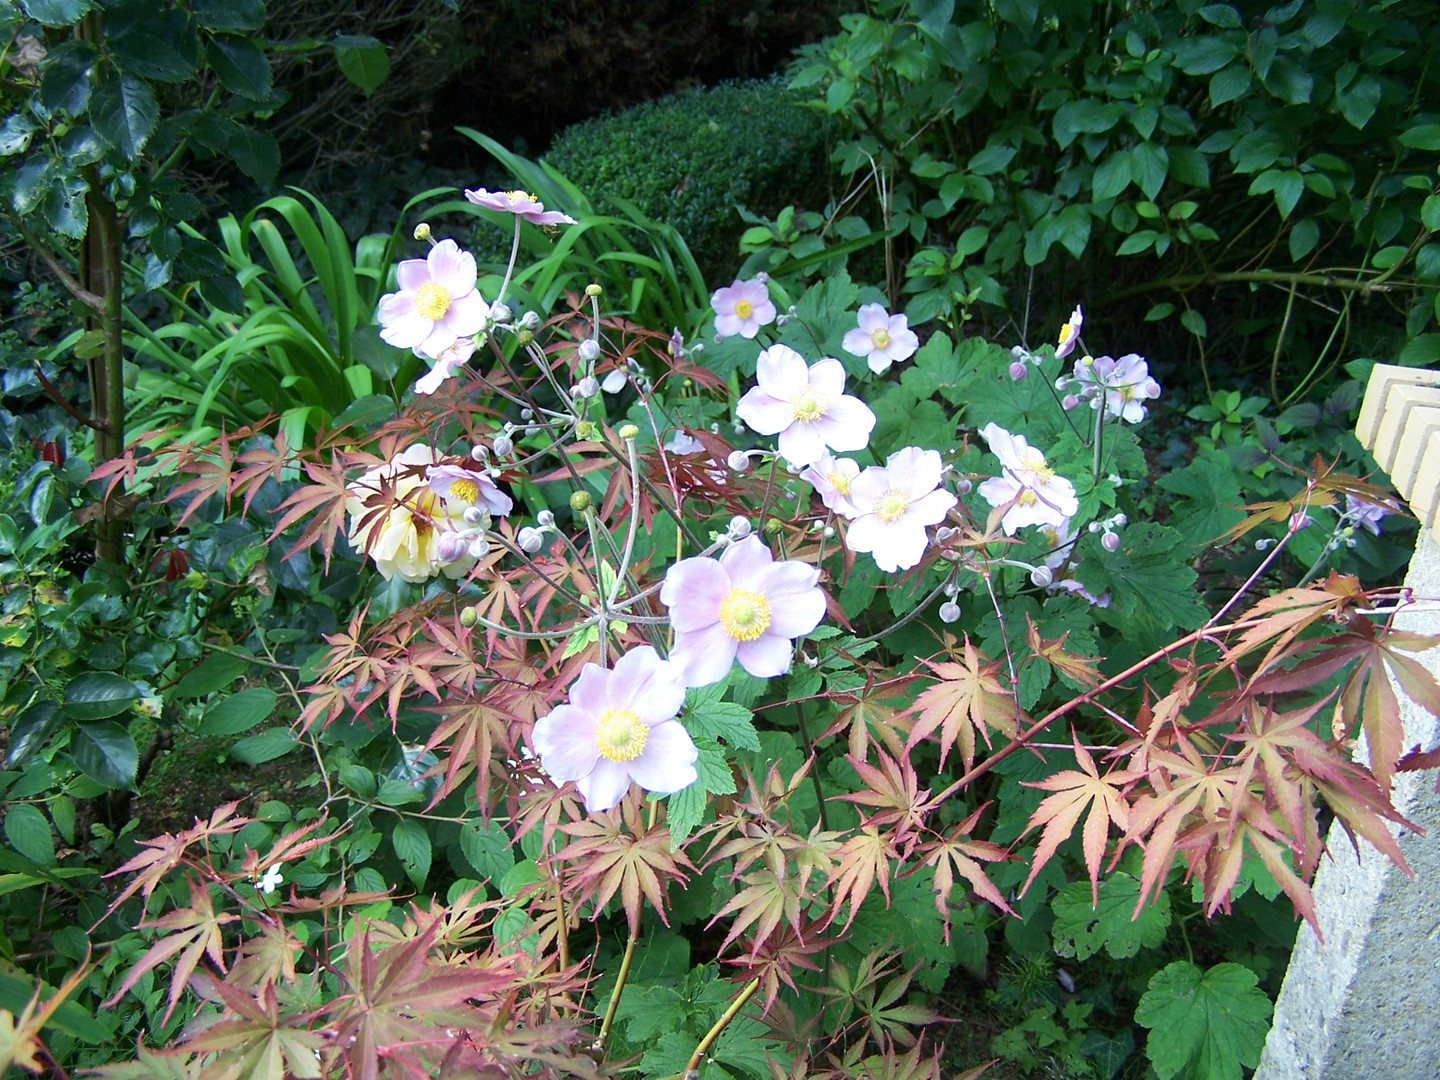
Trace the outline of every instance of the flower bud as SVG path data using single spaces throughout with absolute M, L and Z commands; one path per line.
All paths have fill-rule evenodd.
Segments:
M 615 394 L 624 389 L 627 381 L 627 375 L 625 371 L 617 368 L 607 373 L 601 383 L 601 389 L 608 394 Z
M 1042 565 L 1034 569 L 1030 576 L 1031 583 L 1042 588 L 1047 587 L 1053 582 L 1053 571 L 1048 567 Z
M 517 543 L 522 551 L 532 554 L 539 551 L 543 544 L 543 536 L 539 530 L 528 526 L 519 530 L 517 537 Z
M 593 339 L 588 338 L 581 341 L 578 346 L 577 352 L 580 360 L 588 364 L 592 363 L 599 358 L 601 350 L 598 342 Z
M 1024 380 L 1028 375 L 1028 366 L 1024 361 L 1016 360 L 1009 367 L 1009 376 L 1013 382 L 1019 382 Z
M 1123 527 L 1128 523 L 1128 519 L 1125 513 L 1121 512 L 1118 512 L 1110 519 L 1115 527 Z
M 632 423 L 628 423 L 621 426 L 617 431 L 618 436 L 623 440 L 632 440 L 638 436 L 639 430 L 637 426 Z
M 749 466 L 749 457 L 745 450 L 735 450 L 728 455 L 726 461 L 728 467 L 733 471 L 739 473 L 745 472 Z
M 549 528 L 553 526 L 554 522 L 554 513 L 548 510 L 540 510 L 536 516 L 537 523 L 542 528 Z
M 518 345 L 523 348 L 527 347 L 535 341 L 533 333 L 527 329 L 522 329 L 516 335 L 516 340 Z
M 476 625 L 478 616 L 476 609 L 472 606 L 467 606 L 461 610 L 459 617 L 460 624 L 464 627 L 468 628 Z
M 525 330 L 533 331 L 539 327 L 541 321 L 538 313 L 531 311 L 526 311 L 519 321 L 519 326 Z
M 940 543 L 947 541 L 956 534 L 957 530 L 949 526 L 942 526 L 936 529 L 935 540 Z
M 752 524 L 747 517 L 737 515 L 730 520 L 728 528 L 728 535 L 734 539 L 742 539 L 750 535 L 753 530 Z
M 958 494 L 963 496 L 970 493 L 973 488 L 973 483 L 969 478 L 962 477 L 956 481 L 956 490 Z
M 589 440 L 595 437 L 596 431 L 594 423 L 587 420 L 582 420 L 577 423 L 575 429 L 576 438 L 582 440 Z
M 1067 411 L 1075 409 L 1080 403 L 1079 398 L 1073 394 L 1066 394 L 1062 400 L 1062 407 Z
M 1100 542 L 1102 546 L 1106 551 L 1113 552 L 1117 551 L 1120 545 L 1120 539 L 1117 533 L 1106 531 L 1101 538 Z
M 513 440 L 507 435 L 502 434 L 494 438 L 492 442 L 492 447 L 494 454 L 500 457 L 508 456 L 513 450 Z
M 469 553 L 471 557 L 478 559 L 482 558 L 489 554 L 490 548 L 489 542 L 484 536 L 480 536 L 473 539 L 469 546 Z
M 467 538 L 458 533 L 451 531 L 446 531 L 438 539 L 436 545 L 436 556 L 439 561 L 446 564 L 455 562 L 466 555 L 469 545 Z
M 767 519 L 764 524 L 762 530 L 766 535 L 776 535 L 782 530 L 783 524 L 779 519 L 771 517 Z
M 582 490 L 577 490 L 570 495 L 569 500 L 569 504 L 572 510 L 577 513 L 583 513 L 591 507 L 592 501 L 590 494 L 586 491 Z
M 835 534 L 835 529 L 829 525 L 825 525 L 821 531 L 821 536 L 827 539 L 833 538 Z
M 489 515 L 482 506 L 472 505 L 465 508 L 462 514 L 463 519 L 468 525 L 475 526 L 479 526 L 484 522 L 488 522 Z
M 489 449 L 482 444 L 475 444 L 470 451 L 470 455 L 471 459 L 477 462 L 482 462 L 489 456 Z
M 425 222 L 421 222 L 415 226 L 413 235 L 416 240 L 423 241 L 430 239 L 431 235 L 431 228 L 429 224 Z
M 498 302 L 490 307 L 490 318 L 494 324 L 502 324 L 509 323 L 512 318 L 512 311 L 506 304 Z
M 582 378 L 575 388 L 575 396 L 583 399 L 587 399 L 596 396 L 600 391 L 599 381 L 592 376 L 587 376 Z
M 942 588 L 942 593 L 948 598 L 952 599 L 959 593 L 959 586 L 956 581 L 952 580 L 946 582 Z
M 957 622 L 961 615 L 961 609 L 959 605 L 953 601 L 947 601 L 940 605 L 938 612 L 939 618 L 947 624 Z
M 585 293 L 587 297 L 595 298 L 601 296 L 603 292 L 602 287 L 596 283 L 591 283 L 586 286 Z
M 533 420 L 535 414 L 533 410 L 527 407 L 521 409 L 520 414 L 520 418 L 525 421 Z

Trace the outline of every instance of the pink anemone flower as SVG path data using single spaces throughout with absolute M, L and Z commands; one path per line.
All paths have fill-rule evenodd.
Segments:
M 456 501 L 466 506 L 477 506 L 494 516 L 506 516 L 513 508 L 513 501 L 510 496 L 502 492 L 487 473 L 452 465 L 443 464 L 430 467 L 427 471 L 427 481 L 432 491 L 444 498 Z
M 574 218 L 562 212 L 545 210 L 544 205 L 532 194 L 519 190 L 491 192 L 483 188 L 464 191 L 465 198 L 472 203 L 486 209 L 513 214 L 517 217 L 540 226 L 551 226 L 576 223 Z
M 803 467 L 822 459 L 827 447 L 845 452 L 865 448 L 877 418 L 858 398 L 843 394 L 845 371 L 838 359 L 825 358 L 808 367 L 799 353 L 785 345 L 776 344 L 763 351 L 757 361 L 757 386 L 747 391 L 737 407 L 737 416 L 761 435 L 777 435 L 779 452 L 792 466 Z
M 415 392 L 427 395 L 435 393 L 443 383 L 453 377 L 456 371 L 467 363 L 477 347 L 476 341 L 468 337 L 461 337 L 452 345 L 440 352 L 429 372 L 419 378 L 415 384 Z
M 768 546 L 753 534 L 729 546 L 718 559 L 703 557 L 686 558 L 669 567 L 659 597 L 668 608 L 676 642 L 670 654 L 687 686 L 705 686 L 724 679 L 737 659 L 746 671 L 759 678 L 773 678 L 790 670 L 794 638 L 812 632 L 824 616 L 827 600 L 818 585 L 819 569 L 799 561 L 774 561 Z
M 894 363 L 908 359 L 917 351 L 919 344 L 917 335 L 908 328 L 907 318 L 904 314 L 890 315 L 882 304 L 866 304 L 858 310 L 858 326 L 845 334 L 842 347 L 853 355 L 865 357 L 872 372 L 882 375 Z
M 777 313 L 765 283 L 758 278 L 749 280 L 736 279 L 731 285 L 717 290 L 711 297 L 711 305 L 716 314 L 716 332 L 719 337 L 739 335 L 747 339 L 753 339 L 761 327 L 775 321 Z
M 1083 313 L 1081 307 L 1077 304 L 1069 319 L 1060 329 L 1055 354 L 1057 358 L 1063 358 L 1069 355 L 1077 345 L 1081 328 L 1083 324 Z
M 828 453 L 799 473 L 800 478 L 813 485 L 827 509 L 844 517 L 853 518 L 858 512 L 849 498 L 851 484 L 860 473 L 859 464 L 850 458 L 835 458 Z
M 880 569 L 890 572 L 911 568 L 921 561 L 928 543 L 927 526 L 940 524 L 957 501 L 956 496 L 940 487 L 944 465 L 938 451 L 907 447 L 890 455 L 884 467 L 868 466 L 850 485 L 850 497 L 857 514 L 846 531 L 846 544 L 851 550 L 871 553 Z
M 1014 435 L 992 422 L 979 431 L 1002 465 L 1002 475 L 988 479 L 979 485 L 978 492 L 993 508 L 1013 503 L 1002 517 L 1001 524 L 1007 535 L 1013 535 L 1018 529 L 1029 525 L 1061 527 L 1079 512 L 1079 506 L 1074 485 L 1050 468 L 1042 451 L 1029 445 L 1024 436 Z
M 647 645 L 632 649 L 618 659 L 612 670 L 587 663 L 570 691 L 569 700 L 536 721 L 530 740 L 546 773 L 557 783 L 574 780 L 591 814 L 609 810 L 622 799 L 633 782 L 650 791 L 669 795 L 696 782 L 698 749 L 677 716 L 685 702 L 685 689 L 674 666 Z
M 433 246 L 425 259 L 403 260 L 397 267 L 398 292 L 385 295 L 379 302 L 378 311 L 382 339 L 392 346 L 414 350 L 424 356 L 438 358 L 462 338 L 473 337 L 483 330 L 489 317 L 489 306 L 476 288 L 477 272 L 474 256 L 459 248 L 453 240 L 446 239 Z

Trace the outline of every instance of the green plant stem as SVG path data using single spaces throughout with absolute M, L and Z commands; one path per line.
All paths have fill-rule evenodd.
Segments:
M 521 232 L 521 219 L 517 214 L 514 218 L 514 231 L 511 250 L 505 273 L 495 301 L 496 305 L 503 302 L 509 284 L 512 277 L 517 258 Z
M 822 830 L 829 831 L 829 826 L 825 806 L 825 798 L 822 785 L 817 770 L 812 767 L 810 774 L 817 800 L 818 815 Z M 814 752 L 815 744 L 808 734 L 807 726 L 804 715 L 803 705 L 799 702 L 795 702 L 794 707 L 803 745 L 811 748 L 812 756 Z
M 757 977 L 751 980 L 733 1003 L 705 1035 L 687 1063 L 685 1075 L 694 1074 L 709 1048 L 750 999 L 758 988 L 761 980 Z
M 1214 272 L 1171 276 L 1122 289 L 1105 295 L 1101 300 L 1101 305 L 1163 289 L 1187 290 L 1204 285 L 1230 283 L 1255 283 L 1285 285 L 1305 285 L 1351 291 L 1366 294 L 1376 291 L 1389 291 L 1385 283 L 1405 260 L 1401 259 L 1393 266 L 1373 279 L 1338 277 L 1330 274 L 1297 272 L 1255 271 Z
M 615 986 L 605 1013 L 600 1031 L 592 1047 L 597 1051 L 603 1051 L 607 1039 L 613 1024 L 630 971 L 637 942 L 638 931 L 629 935 Z
M 1290 325 L 1297 293 L 1297 286 L 1292 283 L 1288 291 L 1285 309 L 1272 356 L 1269 381 L 1272 401 L 1279 401 L 1280 397 L 1278 389 L 1278 370 L 1285 339 Z

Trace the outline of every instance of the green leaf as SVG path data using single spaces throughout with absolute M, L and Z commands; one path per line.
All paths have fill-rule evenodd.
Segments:
M 1306 218 L 1295 223 L 1291 228 L 1288 242 L 1291 259 L 1298 262 L 1315 249 L 1319 241 L 1320 231 L 1318 223 L 1313 218 Z
M 117 79 L 112 77 L 101 82 L 95 89 L 90 109 L 92 124 L 99 135 L 129 160 L 136 160 L 155 127 L 159 113 L 158 104 L 149 85 L 142 80 L 130 75 L 123 75 Z
M 76 239 L 82 238 L 87 231 L 88 211 L 85 199 L 88 185 L 84 178 L 77 175 L 63 175 L 53 179 L 44 199 L 43 207 L 46 220 L 51 230 L 62 235 Z
M 1154 200 L 1162 187 L 1168 171 L 1169 156 L 1163 146 L 1153 142 L 1143 142 L 1131 150 L 1132 171 L 1135 181 L 1149 199 Z
M 971 158 L 966 167 L 967 171 L 976 175 L 989 175 L 1001 172 L 1008 166 L 1017 153 L 1016 148 L 1008 145 L 991 143 Z
M 423 824 L 411 818 L 400 818 L 391 835 L 392 844 L 405 869 L 408 876 L 417 889 L 422 888 L 428 876 L 432 858 L 432 850 L 430 837 Z
M 1139 897 L 1139 880 L 1121 871 L 1099 883 L 1098 902 L 1093 906 L 1089 881 L 1075 881 L 1057 894 L 1052 903 L 1055 919 L 1052 932 L 1055 951 L 1059 956 L 1085 960 L 1103 948 L 1113 959 L 1125 959 L 1135 955 L 1142 948 L 1153 948 L 1162 942 L 1171 920 L 1171 907 L 1168 893 L 1161 889 L 1155 902 L 1141 908 L 1138 917 L 1132 919 Z
M 1135 1012 L 1135 1022 L 1151 1030 L 1145 1051 L 1160 1080 L 1169 1080 L 1182 1072 L 1199 1080 L 1240 1080 L 1242 1066 L 1253 1067 L 1258 1064 L 1272 1012 L 1271 1002 L 1258 987 L 1255 973 L 1236 963 L 1222 963 L 1204 972 L 1187 961 L 1175 961 L 1153 976 Z
M 1201 452 L 1183 468 L 1163 473 L 1156 482 L 1157 486 L 1181 497 L 1172 507 L 1171 520 L 1192 552 L 1202 550 L 1245 517 L 1244 511 L 1238 508 L 1244 503 L 1239 481 L 1228 457 L 1220 451 Z
M 1440 231 L 1440 195 L 1429 195 L 1422 206 L 1421 213 L 1422 222 L 1426 228 L 1435 231 Z
M 760 750 L 760 744 L 753 722 L 753 715 L 749 709 L 735 703 L 722 701 L 726 683 L 688 690 L 683 724 L 691 734 L 723 740 L 732 747 L 750 751 Z
M 21 6 L 27 16 L 48 27 L 57 28 L 70 26 L 92 10 L 92 3 L 88 0 L 21 0 Z
M 1381 84 L 1370 74 L 1361 75 L 1343 94 L 1337 91 L 1336 98 L 1342 115 L 1352 126 L 1362 130 L 1374 114 L 1380 101 L 1382 92 Z
M 263 686 L 245 690 L 225 698 L 206 711 L 198 729 L 198 734 L 205 736 L 227 736 L 239 734 L 250 730 L 269 717 L 274 709 L 277 698 L 275 692 Z
M 1423 123 L 1408 128 L 1398 134 L 1398 139 L 1401 144 L 1410 148 L 1431 151 L 1440 150 L 1440 124 L 1428 123 Z
M 1165 632 L 1175 628 L 1191 629 L 1203 623 L 1206 613 L 1195 592 L 1196 572 L 1184 561 L 1189 552 L 1180 531 L 1150 522 L 1137 522 L 1120 531 L 1120 547 L 1111 554 L 1086 537 L 1082 548 L 1084 555 L 1077 568 L 1077 576 L 1094 595 L 1109 591 L 1112 603 L 1102 616 L 1110 620 L 1119 615 L 1121 627 Z
M 15 172 L 11 194 L 12 204 L 17 214 L 24 216 L 30 213 L 41 203 L 47 192 L 47 183 L 50 177 L 51 163 L 48 157 L 31 157 Z
M 227 128 L 226 151 L 243 173 L 263 186 L 270 186 L 275 182 L 280 166 L 280 151 L 277 140 L 270 133 L 236 123 Z
M 341 71 L 349 81 L 359 87 L 368 98 L 387 78 L 390 66 L 388 55 L 384 45 L 373 37 L 345 35 L 336 38 L 333 43 L 337 61 Z
M 41 105 L 51 112 L 77 116 L 84 111 L 89 102 L 91 93 L 91 71 L 96 59 L 96 51 L 89 42 L 76 40 L 60 43 L 47 54 L 40 81 L 39 98 Z
M 1223 68 L 1240 53 L 1240 47 L 1230 35 L 1208 35 L 1181 39 L 1176 43 L 1174 65 L 1186 74 L 1191 76 L 1208 75 Z
M 49 822 L 42 811 L 27 802 L 11 805 L 4 820 L 4 830 L 7 838 L 16 851 L 40 866 L 53 866 L 56 860 L 54 839 Z
M 1188 309 L 1180 315 L 1181 326 L 1196 337 L 1202 338 L 1207 335 L 1208 329 L 1204 315 L 1194 309 Z
M 5 157 L 24 152 L 29 146 L 34 133 L 39 126 L 25 113 L 12 113 L 0 125 L 0 157 Z
M 671 836 L 671 850 L 677 850 L 683 842 L 703 821 L 707 800 L 703 782 L 697 781 L 668 796 L 666 804 L 666 820 Z
M 693 739 L 699 753 L 695 766 L 698 774 L 698 783 L 702 785 L 706 792 L 714 794 L 733 794 L 736 790 L 734 776 L 723 747 L 711 739 L 701 736 Z
M 466 821 L 460 831 L 460 846 L 465 859 L 484 881 L 493 882 L 498 892 L 500 882 L 516 863 L 515 854 L 510 838 L 499 824 L 493 821 L 487 825 L 477 820 Z
M 1121 151 L 1109 155 L 1096 167 L 1092 181 L 1092 196 L 1096 201 L 1116 197 L 1128 187 L 1132 179 L 1131 161 L 1128 153 Z
M 1217 107 L 1240 98 L 1249 90 L 1251 83 L 1251 72 L 1245 64 L 1234 64 L 1221 69 L 1212 76 L 1209 85 L 1209 95 L 1212 107 Z
M 1199 15 L 1208 22 L 1224 29 L 1233 29 L 1242 26 L 1241 18 L 1235 8 L 1227 4 L 1210 4 L 1199 9 Z
M 185 80 L 194 72 L 199 60 L 198 38 L 187 14 L 181 9 L 138 0 L 107 4 L 104 21 L 105 39 L 112 57 L 122 72 L 143 78 L 172 83 Z
M 260 30 L 265 18 L 264 0 L 193 0 L 193 6 L 198 24 L 203 28 L 214 31 L 231 31 L 242 32 Z
M 104 719 L 125 712 L 141 695 L 140 689 L 132 681 L 110 672 L 87 672 L 76 677 L 67 684 L 64 693 L 64 708 L 69 715 L 80 721 Z
M 62 1031 L 93 1046 L 110 1042 L 114 1037 L 111 1027 L 91 1014 L 73 1001 L 65 1001 L 60 1004 L 46 1024 L 46 1029 Z M 33 997 L 36 984 L 34 980 L 0 972 L 0 1008 L 8 1011 L 14 1016 L 18 1016 Z M 55 994 L 55 988 L 47 984 L 41 996 L 47 1001 Z
M 218 35 L 211 40 L 207 55 L 209 63 L 225 89 L 249 100 L 261 100 L 269 96 L 273 84 L 269 62 L 261 48 L 254 41 L 230 35 Z
M 259 764 L 279 758 L 299 745 L 289 730 L 283 727 L 275 727 L 238 741 L 230 750 L 229 754 L 231 758 L 245 764 Z
M 42 747 L 46 744 L 64 716 L 57 703 L 46 699 L 41 699 L 34 702 L 17 717 L 10 729 L 8 750 L 5 759 L 6 768 L 21 766 Z
M 138 753 L 133 739 L 125 729 L 112 721 L 79 724 L 71 737 L 70 753 L 76 767 L 92 779 L 110 789 L 127 788 L 133 785 L 138 763 Z
M 187 672 L 169 692 L 171 696 L 178 698 L 199 698 L 216 691 L 222 691 L 249 669 L 251 661 L 245 657 L 222 652 L 212 652 L 196 667 Z

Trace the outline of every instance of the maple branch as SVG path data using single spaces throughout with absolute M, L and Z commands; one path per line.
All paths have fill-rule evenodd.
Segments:
M 104 430 L 106 425 L 85 416 L 60 394 L 59 390 L 44 374 L 40 364 L 37 360 L 33 365 L 33 373 L 48 397 L 79 423 L 96 431 Z
M 737 998 L 706 1034 L 690 1058 L 683 1075 L 687 1076 L 696 1075 L 700 1062 L 709 1048 L 744 1006 L 759 987 L 760 980 L 758 976 L 751 980 Z

